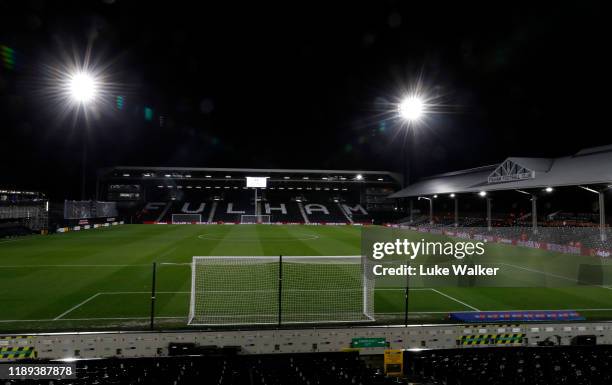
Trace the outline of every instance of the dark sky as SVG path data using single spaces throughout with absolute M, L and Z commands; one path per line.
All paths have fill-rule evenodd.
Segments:
M 0 1 L 0 44 L 15 49 L 13 69 L 0 62 L 0 187 L 43 190 L 56 199 L 78 197 L 82 130 L 87 129 L 90 176 L 97 167 L 121 165 L 381 169 L 400 171 L 401 127 L 391 110 L 392 105 L 419 76 L 429 95 L 439 96 L 442 113 L 431 114 L 425 124 L 417 127 L 414 143 L 415 173 L 422 176 L 501 161 L 508 156 L 559 156 L 573 153 L 581 148 L 612 143 L 612 131 L 608 124 L 609 22 L 601 4 L 589 1 L 568 1 L 536 6 L 514 2 L 488 8 L 478 4 L 409 1 L 241 3 L 218 2 L 58 1 Z M 82 58 L 89 41 L 95 61 L 108 67 L 103 74 L 113 86 L 86 125 L 84 119 L 60 118 L 58 101 L 48 101 L 48 69 L 60 63 L 66 51 Z M 116 95 L 126 98 L 122 111 L 114 107 Z M 153 109 L 153 121 L 144 120 L 145 105 Z

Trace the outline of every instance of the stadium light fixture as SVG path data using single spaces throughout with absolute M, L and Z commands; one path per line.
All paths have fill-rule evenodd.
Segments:
M 421 119 L 425 112 L 425 104 L 423 98 L 416 94 L 414 95 L 410 95 L 406 97 L 399 103 L 398 108 L 398 112 L 401 118 L 409 122 L 416 122 Z
M 453 193 L 451 193 L 450 196 L 450 198 L 455 198 L 456 195 Z
M 357 179 L 355 180 L 363 180 L 363 175 L 361 174 L 357 174 L 355 178 Z
M 437 198 L 438 196 L 439 195 L 435 194 L 434 193 L 433 198 Z
M 477 194 L 481 197 L 485 197 L 487 194 L 487 192 L 485 191 L 481 191 Z
M 98 81 L 92 74 L 85 72 L 77 72 L 70 76 L 68 83 L 68 89 L 72 100 L 80 104 L 88 104 L 94 100 L 98 92 Z
M 548 194 L 549 193 L 553 192 L 554 189 L 551 187 L 546 187 L 545 190 Z

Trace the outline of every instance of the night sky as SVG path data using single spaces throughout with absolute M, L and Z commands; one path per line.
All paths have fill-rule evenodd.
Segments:
M 53 199 L 78 198 L 83 129 L 88 131 L 90 193 L 96 168 L 116 165 L 401 170 L 402 127 L 392 110 L 406 88 L 421 78 L 423 87 L 441 103 L 440 109 L 416 129 L 414 144 L 415 173 L 420 176 L 498 162 L 509 156 L 563 156 L 585 147 L 612 144 L 612 131 L 608 122 L 610 47 L 607 15 L 599 3 L 588 1 L 560 2 L 537 6 L 512 2 L 492 8 L 474 4 L 412 1 L 240 3 L 216 2 L 59 1 L 0 1 L 0 45 L 14 49 L 11 59 L 0 62 L 0 188 L 34 189 L 49 193 Z M 89 44 L 94 61 L 105 67 L 105 78 L 113 82 L 104 100 L 88 120 L 58 114 L 58 103 L 49 101 L 48 69 L 61 62 L 67 52 L 82 58 Z M 125 99 L 121 110 L 115 105 L 118 94 Z M 152 120 L 145 119 L 145 106 L 152 109 Z

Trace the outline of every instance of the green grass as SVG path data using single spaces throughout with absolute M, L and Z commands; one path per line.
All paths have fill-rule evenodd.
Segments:
M 149 325 L 152 262 L 158 262 L 156 313 L 158 327 L 186 327 L 191 279 L 189 264 L 194 256 L 361 255 L 361 228 L 349 226 L 185 225 L 125 225 L 117 227 L 45 236 L 37 236 L 0 241 L 0 332 L 109 328 L 141 328 Z M 439 282 L 414 280 L 409 299 L 411 320 L 415 322 L 444 322 L 448 311 L 491 310 L 546 310 L 577 309 L 590 319 L 612 319 L 612 291 L 605 286 L 577 286 L 560 277 L 571 276 L 580 263 L 597 264 L 599 259 L 565 255 L 505 245 L 489 245 L 490 252 L 485 263 L 506 264 L 494 287 L 454 285 Z M 382 322 L 402 322 L 404 303 L 403 280 L 386 279 L 378 282 L 375 297 L 376 319 Z M 216 302 L 219 314 L 226 310 L 274 314 L 276 304 L 272 292 L 267 301 L 255 292 L 242 296 L 240 307 L 222 298 Z M 318 311 L 321 304 L 320 295 L 295 295 L 284 300 L 283 306 L 289 315 L 307 309 Z M 304 280 L 312 274 L 294 273 L 294 286 L 316 287 L 316 281 Z M 340 269 L 321 279 L 343 278 L 347 273 Z M 341 304 L 351 302 L 336 295 L 333 300 L 340 312 L 344 311 Z M 293 273 L 288 265 L 288 278 Z

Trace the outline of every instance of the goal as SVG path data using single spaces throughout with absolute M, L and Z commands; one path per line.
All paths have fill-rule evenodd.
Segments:
M 241 215 L 241 223 L 244 224 L 269 224 L 270 222 L 270 215 Z
M 192 325 L 228 325 L 353 322 L 374 321 L 374 285 L 371 275 L 366 273 L 366 259 L 359 256 L 266 256 L 214 256 L 210 257 L 193 257 L 190 308 L 188 323 Z
M 172 223 L 175 224 L 182 224 L 197 223 L 201 223 L 201 214 L 172 214 Z

